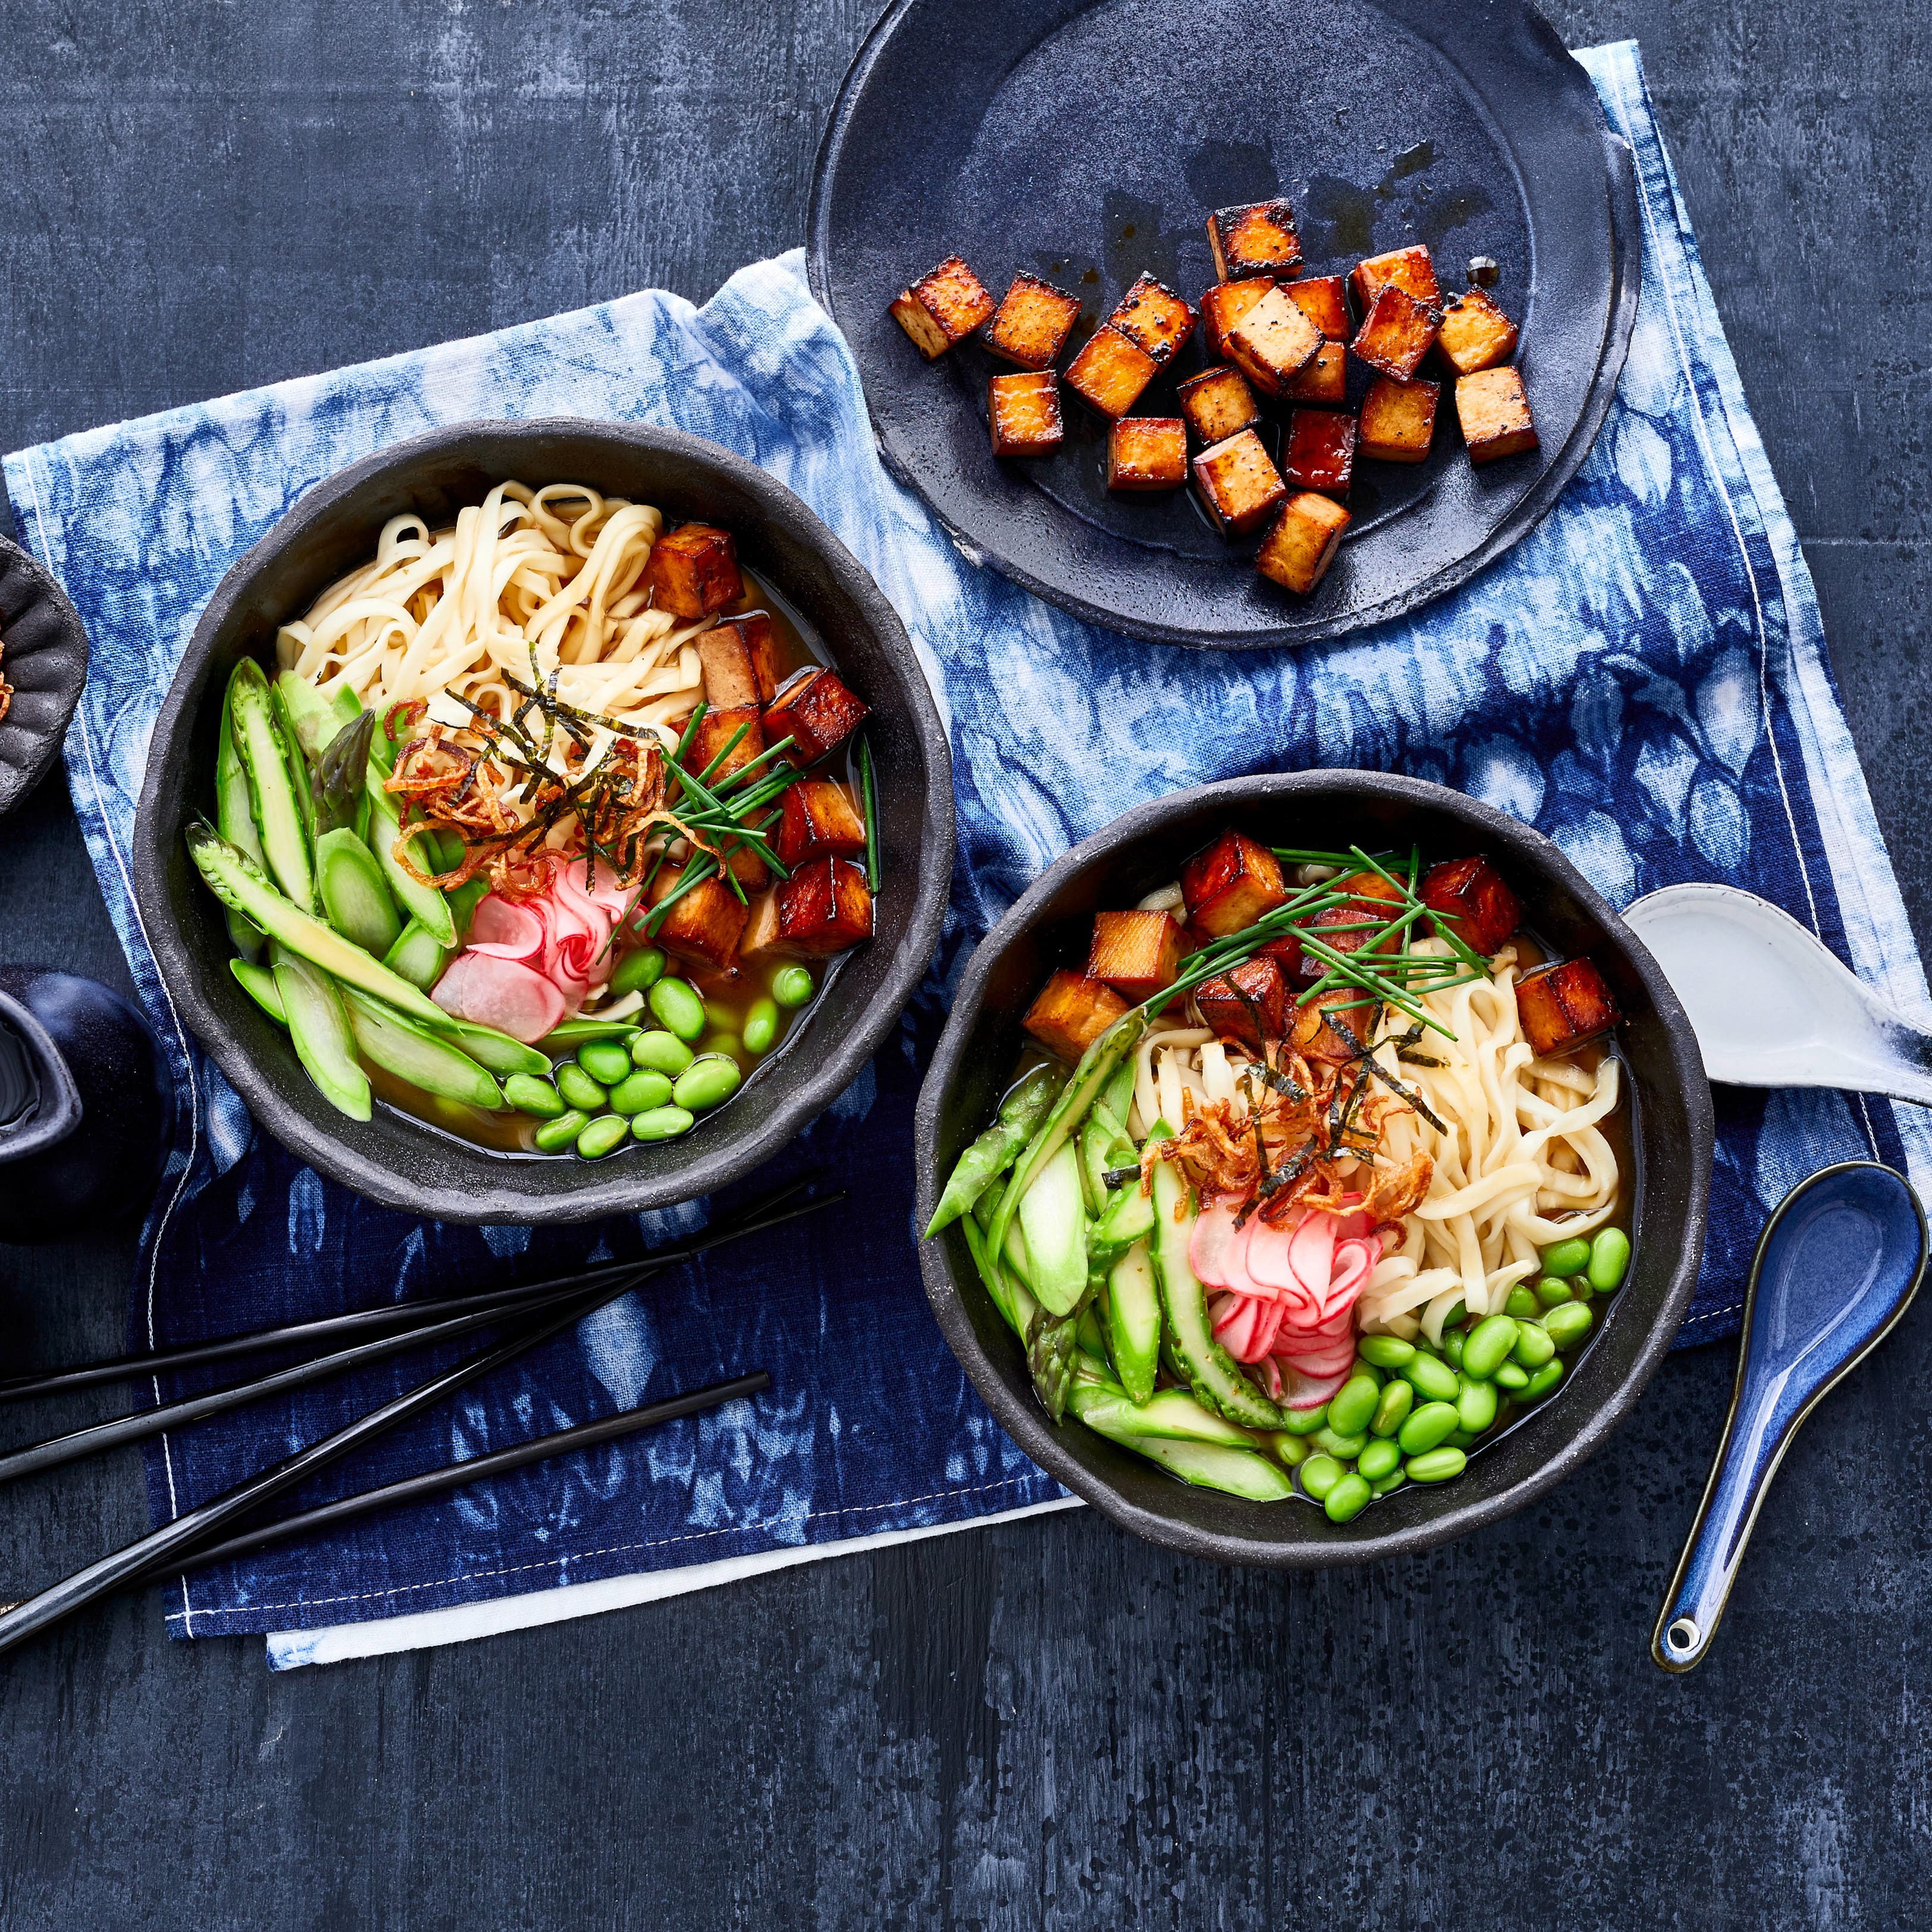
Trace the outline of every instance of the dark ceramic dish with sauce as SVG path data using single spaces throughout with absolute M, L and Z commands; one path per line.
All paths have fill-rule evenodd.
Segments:
M 1633 1181 L 1628 1222 L 1635 1254 L 1627 1282 L 1561 1391 L 1478 1453 L 1455 1482 L 1400 1489 L 1346 1526 L 1299 1500 L 1263 1504 L 1186 1485 L 1072 1420 L 1055 1426 L 1038 1402 L 1022 1349 L 986 1293 L 957 1224 L 920 1248 L 928 1296 L 950 1346 L 1004 1428 L 1039 1466 L 1124 1527 L 1164 1546 L 1224 1562 L 1301 1569 L 1358 1562 L 1433 1546 L 1520 1509 L 1579 1467 L 1628 1414 L 1672 1342 L 1694 1292 L 1704 1234 L 1712 1149 L 1712 1100 L 1690 1023 L 1656 963 L 1616 914 L 1549 839 L 1489 806 L 1426 782 L 1377 772 L 1316 771 L 1236 779 L 1175 794 L 1128 813 L 1064 856 L 1036 881 L 972 956 L 919 1102 L 915 1130 L 919 1222 L 926 1225 L 957 1156 L 990 1116 L 1022 1051 L 1022 1018 L 1048 971 L 1083 957 L 1094 910 L 1128 904 L 1175 878 L 1183 862 L 1231 824 L 1266 842 L 1331 846 L 1339 836 L 1435 855 L 1486 853 L 1521 899 L 1531 934 L 1564 956 L 1588 955 L 1609 979 L 1624 1017 L 1616 1042 L 1625 1066 Z
M 0 816 L 4 816 L 28 794 L 56 760 L 88 674 L 88 642 L 77 614 L 51 574 L 29 553 L 0 535 L 0 678 L 10 689 L 0 720 Z
M 928 964 L 944 912 L 954 849 L 950 754 L 944 729 L 902 624 L 868 573 L 795 494 L 747 461 L 719 446 L 676 430 L 570 418 L 452 426 L 384 451 L 317 486 L 226 574 L 199 623 L 156 724 L 134 839 L 134 888 L 140 916 L 174 1006 L 263 1127 L 316 1168 L 381 1202 L 429 1217 L 466 1222 L 574 1222 L 691 1200 L 739 1178 L 781 1149 L 854 1078 L 892 1026 Z M 323 588 L 370 555 L 385 523 L 408 512 L 440 526 L 503 479 L 576 482 L 663 508 L 669 523 L 697 520 L 733 530 L 747 569 L 787 605 L 872 710 L 867 728 L 877 769 L 883 878 L 873 938 L 844 960 L 782 1048 L 688 1138 L 632 1148 L 605 1162 L 513 1156 L 466 1142 L 381 1104 L 366 1124 L 338 1113 L 310 1081 L 284 1036 L 235 982 L 224 911 L 194 870 L 182 834 L 193 817 L 210 814 L 221 694 L 236 659 L 250 652 L 271 668 L 277 627 L 306 610 Z

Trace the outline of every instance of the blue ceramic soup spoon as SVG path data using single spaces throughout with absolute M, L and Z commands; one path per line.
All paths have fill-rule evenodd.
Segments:
M 1850 1162 L 1826 1168 L 1794 1187 L 1771 1216 L 1757 1246 L 1747 1293 L 1738 1365 L 1729 1417 L 1704 1498 L 1652 1635 L 1652 1657 L 1667 1672 L 1687 1672 L 1707 1655 L 1768 1486 L 1798 1429 L 1820 1400 L 1861 1362 L 1900 1318 L 1917 1288 L 1928 1258 L 1927 1223 L 1915 1191 L 1901 1174 L 1876 1162 Z

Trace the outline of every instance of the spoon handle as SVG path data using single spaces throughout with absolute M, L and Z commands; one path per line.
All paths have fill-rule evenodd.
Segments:
M 1708 1652 L 1768 1486 L 1797 1430 L 1815 1405 L 1877 1345 L 1908 1307 L 1926 1264 L 1925 1218 L 1909 1182 L 1891 1168 L 1858 1161 L 1825 1168 L 1795 1187 L 1771 1216 L 1758 1245 L 1747 1294 L 1737 1375 L 1726 1427 L 1702 1503 L 1653 1632 L 1651 1653 L 1655 1663 L 1673 1674 L 1691 1670 Z

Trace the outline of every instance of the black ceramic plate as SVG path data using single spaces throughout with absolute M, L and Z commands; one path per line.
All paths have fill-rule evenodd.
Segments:
M 4 815 L 31 791 L 56 758 L 88 674 L 88 644 L 78 615 L 52 577 L 27 551 L 0 536 L 0 674 L 12 688 L 12 697 L 0 724 L 0 815 Z
M 1013 0 L 995 7 L 898 0 L 864 45 L 848 76 L 820 152 L 808 226 L 812 286 L 853 346 L 884 459 L 976 553 L 1028 588 L 1084 618 L 1144 638 L 1226 648 L 1312 640 L 1401 614 L 1451 589 L 1517 541 L 1550 508 L 1593 441 L 1622 368 L 1637 304 L 1639 221 L 1628 148 L 1608 131 L 1588 77 L 1526 0 Z M 1446 290 L 1462 286 L 1468 257 L 1486 254 L 1503 267 L 1496 296 L 1522 329 L 1519 356 L 1542 448 L 1475 470 L 1466 459 L 1446 392 L 1432 457 L 1420 466 L 1360 464 L 1348 538 L 1324 581 L 1302 600 L 1258 578 L 1250 563 L 1257 538 L 1224 544 L 1187 493 L 1123 498 L 1104 488 L 1105 427 L 1067 394 L 1068 440 L 1054 458 L 1024 464 L 994 459 L 986 428 L 986 380 L 1004 368 L 974 340 L 928 365 L 886 310 L 898 291 L 950 253 L 963 254 L 997 297 L 1023 268 L 1086 298 L 1076 345 L 1145 268 L 1195 302 L 1214 278 L 1203 223 L 1208 209 L 1283 194 L 1297 209 L 1310 276 L 1343 272 L 1366 254 L 1426 241 Z M 1174 382 L 1204 367 L 1198 329 L 1173 370 L 1156 380 L 1135 413 L 1172 415 Z M 1352 401 L 1368 376 L 1351 358 Z
M 1519 1509 L 1577 1468 L 1628 1412 L 1674 1339 L 1694 1288 L 1706 1221 L 1713 1130 L 1711 1096 L 1690 1022 L 1659 967 L 1630 930 L 1549 839 L 1484 802 L 1423 781 L 1381 772 L 1318 770 L 1238 778 L 1173 794 L 1134 809 L 1064 856 L 1036 880 L 971 957 L 920 1096 L 914 1123 L 918 1222 L 929 1221 L 944 1175 L 991 1114 L 1023 1043 L 1020 1020 L 1052 968 L 1082 958 L 1095 909 L 1126 904 L 1174 877 L 1180 862 L 1230 824 L 1268 841 L 1326 845 L 1341 835 L 1440 856 L 1485 851 L 1519 894 L 1529 928 L 1565 956 L 1589 955 L 1610 979 L 1625 1018 L 1618 1040 L 1630 1095 L 1634 1158 L 1630 1274 L 1559 1393 L 1474 1456 L 1463 1476 L 1438 1486 L 1410 1485 L 1341 1526 L 1304 1503 L 1257 1504 L 1186 1485 L 1071 1420 L 1055 1426 L 1035 1397 L 1022 1351 L 986 1294 L 957 1224 L 919 1248 L 928 1296 L 949 1343 L 998 1420 L 1030 1458 L 1118 1522 L 1160 1544 L 1226 1562 L 1304 1568 L 1352 1563 L 1429 1548 Z

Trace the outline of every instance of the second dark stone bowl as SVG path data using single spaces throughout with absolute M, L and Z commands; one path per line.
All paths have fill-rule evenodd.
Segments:
M 688 1202 L 739 1178 L 780 1150 L 858 1074 L 896 1021 L 929 963 L 944 915 L 955 850 L 950 754 L 944 730 L 904 626 L 867 572 L 795 494 L 741 457 L 701 439 L 668 428 L 564 418 L 454 425 L 386 449 L 315 488 L 227 573 L 200 620 L 156 723 L 133 845 L 135 895 L 143 925 L 174 1005 L 261 1125 L 317 1170 L 386 1204 L 431 1218 L 466 1222 L 573 1222 Z M 371 556 L 386 521 L 412 511 L 437 527 L 506 478 L 533 485 L 569 481 L 662 507 L 670 522 L 698 518 L 732 529 L 746 566 L 800 612 L 871 711 L 868 728 L 878 772 L 883 886 L 874 938 L 849 958 L 811 1010 L 805 1032 L 716 1116 L 676 1142 L 631 1147 L 605 1162 L 505 1158 L 382 1108 L 363 1124 L 336 1112 L 307 1078 L 287 1040 L 232 979 L 224 913 L 188 859 L 182 829 L 195 814 L 210 816 L 220 698 L 236 659 L 250 652 L 272 670 L 274 634 L 332 581 Z
M 1607 975 L 1627 1018 L 1618 1036 L 1633 1104 L 1634 1262 L 1600 1328 L 1559 1392 L 1472 1459 L 1463 1475 L 1438 1486 L 1407 1485 L 1341 1526 L 1299 1500 L 1264 1505 L 1184 1484 L 1072 1420 L 1054 1425 L 1035 1396 L 1022 1348 L 987 1296 L 957 1225 L 920 1246 L 927 1294 L 950 1346 L 995 1416 L 1021 1448 L 1049 1474 L 1125 1527 L 1162 1546 L 1226 1562 L 1300 1569 L 1354 1563 L 1434 1546 L 1520 1508 L 1581 1465 L 1630 1411 L 1673 1339 L 1694 1292 L 1705 1231 L 1714 1132 L 1710 1094 L 1689 1021 L 1654 961 L 1616 914 L 1548 838 L 1491 807 L 1433 784 L 1379 772 L 1317 771 L 1241 778 L 1178 793 L 1130 812 L 1065 855 L 1036 881 L 973 956 L 920 1100 L 916 1121 L 919 1224 L 926 1224 L 956 1156 L 990 1118 L 1021 1051 L 1020 1020 L 1050 970 L 1084 961 L 1093 912 L 1127 906 L 1177 877 L 1180 862 L 1231 824 L 1266 843 L 1329 850 L 1352 842 L 1448 858 L 1484 851 L 1497 863 L 1524 904 L 1528 926 L 1563 955 L 1588 954 Z

